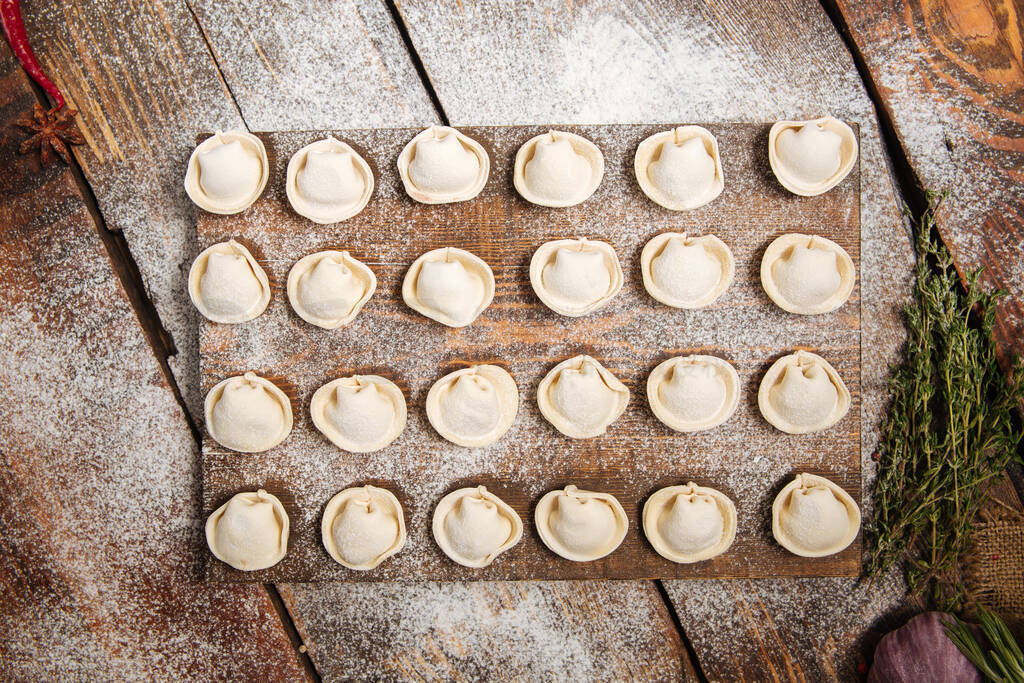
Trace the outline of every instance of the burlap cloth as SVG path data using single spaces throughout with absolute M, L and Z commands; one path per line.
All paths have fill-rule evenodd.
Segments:
M 980 513 L 971 537 L 972 544 L 962 568 L 967 600 L 966 611 L 971 613 L 973 605 L 980 605 L 1002 617 L 1015 633 L 1019 634 L 1024 628 L 1024 515 L 993 500 Z

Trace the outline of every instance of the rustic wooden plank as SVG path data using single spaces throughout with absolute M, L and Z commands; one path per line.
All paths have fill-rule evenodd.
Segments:
M 0 308 L 0 497 L 4 502 L 0 520 L 0 674 L 5 679 L 123 679 L 302 678 L 303 673 L 266 591 L 261 586 L 209 586 L 198 581 L 202 543 L 198 520 L 200 498 L 196 447 L 183 415 L 126 298 L 71 174 L 61 163 L 41 171 L 35 158 L 15 153 L 24 135 L 9 124 L 15 116 L 30 109 L 37 99 L 5 43 L 0 44 Z
M 897 133 L 914 173 L 925 188 L 950 189 L 951 196 L 940 216 L 938 228 L 962 273 L 984 266 L 983 282 L 990 287 L 1007 289 L 1011 295 L 998 306 L 996 337 L 1005 358 L 1024 352 L 1024 175 L 1024 65 L 1021 49 L 1024 26 L 1024 5 L 1018 0 L 969 0 L 953 3 L 912 0 L 857 2 L 838 0 L 839 7 Z

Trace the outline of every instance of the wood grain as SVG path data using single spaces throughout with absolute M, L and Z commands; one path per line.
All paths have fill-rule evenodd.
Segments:
M 4 500 L 0 522 L 0 678 L 16 680 L 138 678 L 143 679 L 300 678 L 304 675 L 264 588 L 257 586 L 210 586 L 197 580 L 200 540 L 195 523 L 199 510 L 197 451 L 184 418 L 119 283 L 71 173 L 61 164 L 40 170 L 36 158 L 15 153 L 24 135 L 9 124 L 17 114 L 29 111 L 37 99 L 5 43 L 0 43 L 0 310 L 0 497 Z

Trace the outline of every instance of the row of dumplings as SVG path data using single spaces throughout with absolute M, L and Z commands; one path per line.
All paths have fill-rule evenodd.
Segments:
M 641 515 L 644 534 L 656 552 L 672 562 L 688 564 L 707 560 L 727 552 L 736 535 L 737 515 L 734 502 L 718 490 L 690 483 L 662 488 L 646 499 Z M 801 473 L 778 494 L 772 506 L 773 537 L 787 550 L 803 557 L 824 557 L 844 550 L 857 536 L 861 520 L 858 505 L 846 491 L 825 477 Z M 406 542 L 404 511 L 399 501 L 389 490 L 368 485 L 342 490 L 327 503 L 321 521 L 321 540 L 330 557 L 352 570 L 371 570 L 401 550 Z M 625 510 L 612 494 L 583 490 L 571 485 L 545 494 L 535 505 L 534 522 L 541 541 L 555 554 L 575 562 L 595 561 L 614 552 L 625 538 L 629 524 Z M 521 541 L 524 522 L 514 509 L 483 486 L 460 488 L 444 496 L 433 510 L 432 531 L 437 545 L 452 561 L 469 568 L 483 568 Z M 210 515 L 206 524 L 206 539 L 214 557 L 243 572 L 267 569 L 286 556 L 290 518 L 278 498 L 262 489 L 237 494 Z
M 857 275 L 853 261 L 841 246 L 826 238 L 790 232 L 775 239 L 766 249 L 761 262 L 761 282 L 766 293 L 783 311 L 800 314 L 821 314 L 840 308 L 852 292 Z M 615 249 L 606 242 L 581 238 L 546 241 L 534 252 L 529 269 L 530 283 L 539 300 L 556 313 L 578 318 L 602 308 L 621 290 L 624 275 Z M 730 248 L 715 235 L 688 237 L 685 233 L 666 232 L 651 239 L 641 252 L 642 281 L 649 294 L 661 303 L 678 308 L 691 309 L 705 307 L 720 297 L 733 280 L 736 265 Z M 482 259 L 463 249 L 448 247 L 428 251 L 413 262 L 403 279 L 402 296 L 407 306 L 431 319 L 453 328 L 471 324 L 491 303 L 496 288 L 492 269 Z M 329 330 L 351 322 L 376 290 L 376 277 L 371 269 L 345 251 L 321 251 L 300 259 L 289 271 L 286 290 L 291 306 L 303 320 Z M 189 276 L 189 294 L 195 306 L 207 318 L 218 323 L 238 323 L 253 319 L 263 312 L 271 299 L 268 276 L 245 247 L 233 239 L 207 247 L 193 262 Z
M 688 125 L 656 133 L 639 144 L 634 157 L 634 172 L 640 188 L 654 203 L 671 210 L 689 210 L 705 205 L 721 194 L 725 185 L 717 138 L 703 127 Z M 371 197 L 375 180 L 369 164 L 348 143 L 329 137 L 303 147 L 290 158 L 286 174 L 286 195 L 295 212 L 322 225 L 348 219 L 362 211 Z M 476 197 L 485 186 L 490 170 L 490 158 L 481 144 L 452 127 L 431 126 L 416 135 L 399 154 L 397 165 L 406 193 L 415 201 L 427 204 L 459 203 Z M 604 155 L 592 141 L 572 133 L 553 130 L 529 139 L 516 153 L 512 178 L 516 190 L 527 202 L 546 207 L 567 207 L 586 201 L 599 186 L 604 174 Z M 806 196 L 822 194 L 841 182 L 854 166 L 858 152 L 855 132 L 845 123 L 829 116 L 811 121 L 778 121 L 771 129 L 768 142 L 769 162 L 780 184 L 795 194 Z M 259 138 L 245 131 L 218 132 L 198 145 L 188 161 L 184 188 L 197 206 L 217 214 L 233 214 L 245 210 L 263 193 L 270 171 L 265 147 Z
M 501 366 L 480 364 L 455 371 L 434 382 L 424 401 L 428 420 L 439 436 L 462 447 L 481 447 L 496 442 L 509 430 L 518 413 L 520 398 L 515 379 Z M 380 450 L 396 439 L 406 426 L 407 410 L 404 394 L 395 383 L 379 375 L 358 375 L 332 380 L 315 391 L 309 404 L 313 425 L 341 450 L 360 454 Z M 701 431 L 721 425 L 733 415 L 739 403 L 740 383 L 736 370 L 726 361 L 713 356 L 691 355 L 671 358 L 656 366 L 647 379 L 646 392 L 652 413 L 669 428 L 682 433 Z M 768 422 L 785 433 L 800 434 L 823 430 L 838 422 L 850 408 L 851 396 L 838 372 L 827 361 L 815 354 L 800 350 L 777 360 L 766 372 L 759 387 L 758 402 L 761 413 Z M 536 399 L 542 416 L 563 435 L 576 439 L 599 437 L 624 413 L 631 391 L 596 359 L 583 354 L 559 363 L 539 382 Z M 244 453 L 263 452 L 281 443 L 290 433 L 293 421 L 291 404 L 285 393 L 270 380 L 250 372 L 221 381 L 205 396 L 205 420 L 211 437 L 225 448 Z

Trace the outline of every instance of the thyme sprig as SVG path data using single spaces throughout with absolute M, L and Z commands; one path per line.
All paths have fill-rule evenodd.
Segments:
M 995 304 L 1004 292 L 984 292 L 978 282 L 981 269 L 968 273 L 962 287 L 951 256 L 935 231 L 936 212 L 947 194 L 928 193 L 928 208 L 915 225 L 916 275 L 911 301 L 904 308 L 909 336 L 904 361 L 893 369 L 889 382 L 890 410 L 881 430 L 873 518 L 868 528 L 871 547 L 867 573 L 877 576 L 898 562 L 905 561 L 909 588 L 914 594 L 931 586 L 932 598 L 941 609 L 957 609 L 964 598 L 957 565 L 967 548 L 975 516 L 987 498 L 988 491 L 1018 452 L 1023 439 L 1014 413 L 1024 402 L 1024 368 L 1018 359 L 1009 375 L 999 365 L 992 333 L 995 322 Z

